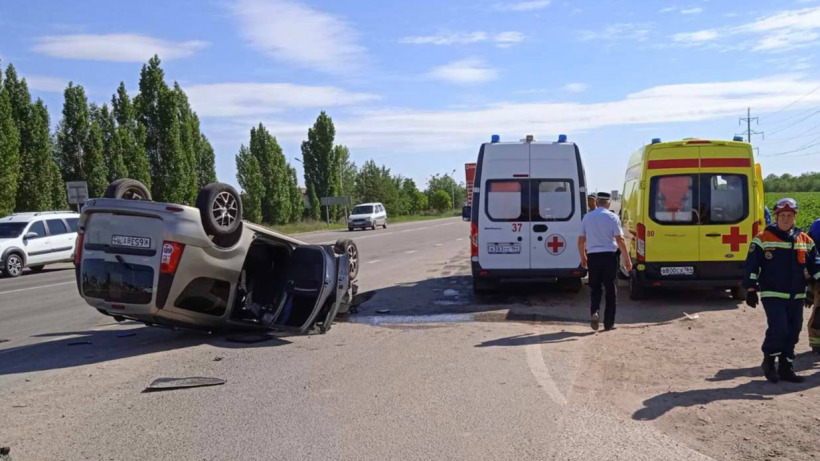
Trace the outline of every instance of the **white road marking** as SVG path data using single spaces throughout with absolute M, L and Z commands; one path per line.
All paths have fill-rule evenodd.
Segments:
M 374 264 L 379 262 L 382 260 L 371 260 L 373 261 L 369 261 L 368 264 Z
M 457 238 L 456 241 L 462 241 L 465 239 L 463 238 Z
M 525 346 L 527 363 L 537 382 L 542 386 L 542 390 L 556 403 L 562 406 L 567 404 L 567 399 L 561 392 L 556 385 L 544 360 L 540 343 L 536 343 Z
M 9 294 L 19 292 L 32 290 L 37 289 L 42 289 L 57 286 L 72 284 L 76 284 L 76 281 L 68 281 L 70 282 L 65 282 L 47 285 L 32 287 L 19 289 L 0 292 L 0 295 Z
M 435 244 L 434 247 L 439 247 L 444 245 L 441 243 L 437 243 L 439 244 Z
M 410 251 L 406 251 L 405 254 L 412 254 L 417 252 L 417 250 L 408 250 Z

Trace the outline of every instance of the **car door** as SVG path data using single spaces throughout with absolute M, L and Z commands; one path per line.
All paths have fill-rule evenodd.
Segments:
M 45 223 L 43 220 L 36 220 L 25 230 L 24 234 L 24 244 L 26 252 L 26 262 L 27 266 L 37 265 L 48 261 L 49 255 L 51 251 L 51 242 L 46 230 Z M 28 238 L 25 237 L 29 233 L 35 233 L 38 235 Z
M 581 205 L 578 201 L 578 167 L 576 163 L 575 148 L 573 144 L 553 144 L 531 143 L 530 148 L 531 167 L 530 172 L 531 221 L 529 225 L 531 249 L 530 253 L 531 269 L 579 268 L 580 264 L 580 256 L 577 250 L 577 242 L 580 230 Z
M 48 255 L 47 260 L 51 262 L 63 261 L 71 259 L 71 255 L 73 250 L 76 237 L 76 233 L 71 233 L 63 219 L 59 218 L 45 220 L 49 236 L 51 251 Z
M 487 269 L 529 270 L 530 266 L 530 230 L 529 226 L 530 214 L 529 147 L 527 143 L 485 144 L 482 166 L 479 202 L 473 205 L 479 207 L 476 243 L 481 267 Z
M 303 334 L 309 331 L 318 321 L 323 320 L 319 315 L 331 298 L 338 276 L 336 262 L 331 254 L 333 250 L 329 250 L 317 245 L 303 245 L 295 248 L 291 255 L 287 270 L 286 281 L 286 289 L 287 297 L 284 308 L 275 321 L 275 328 L 299 334 Z

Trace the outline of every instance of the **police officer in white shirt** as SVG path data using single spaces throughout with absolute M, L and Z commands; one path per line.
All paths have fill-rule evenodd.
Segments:
M 616 308 L 616 280 L 618 268 L 618 252 L 619 248 L 626 270 L 631 271 L 632 265 L 623 235 L 620 220 L 617 215 L 610 211 L 611 197 L 609 193 L 601 192 L 596 195 L 596 209 L 586 214 L 583 219 L 581 233 L 578 240 L 578 249 L 580 254 L 582 266 L 588 269 L 589 282 L 591 289 L 591 328 L 598 331 L 600 318 L 599 314 L 602 292 L 605 291 L 606 308 L 604 315 L 604 330 L 608 331 L 614 328 Z

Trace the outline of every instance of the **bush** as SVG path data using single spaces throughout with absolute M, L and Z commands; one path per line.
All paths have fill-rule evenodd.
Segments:
M 431 205 L 437 212 L 442 213 L 448 209 L 452 208 L 451 195 L 442 190 L 437 190 L 432 194 Z

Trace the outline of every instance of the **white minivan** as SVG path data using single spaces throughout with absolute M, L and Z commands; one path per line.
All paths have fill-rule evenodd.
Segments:
M 369 228 L 375 230 L 377 226 L 381 226 L 387 229 L 387 213 L 384 207 L 381 203 L 365 203 L 356 205 L 353 209 L 348 219 L 348 230 L 351 231 L 358 228 L 365 229 Z
M 501 281 L 547 281 L 560 284 L 570 290 L 580 290 L 586 270 L 581 267 L 577 244 L 582 219 L 587 211 L 585 172 L 577 144 L 567 141 L 565 135 L 560 135 L 557 142 L 536 142 L 530 134 L 521 142 L 500 142 L 499 135 L 492 135 L 492 141 L 481 146 L 478 156 L 471 211 L 471 261 L 474 291 L 479 292 L 489 291 Z
M 3 274 L 9 277 L 16 277 L 21 275 L 24 267 L 39 273 L 47 263 L 71 262 L 77 234 L 79 214 L 68 211 L 46 211 L 42 212 L 32 212 L 16 213 L 0 218 L 0 268 Z

